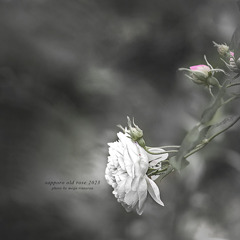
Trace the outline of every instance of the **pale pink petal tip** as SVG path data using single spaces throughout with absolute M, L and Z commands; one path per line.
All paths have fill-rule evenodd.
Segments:
M 209 67 L 205 65 L 194 65 L 196 66 L 192 66 L 191 65 L 190 70 L 197 71 L 204 69 L 209 69 Z
M 230 55 L 234 57 L 234 52 L 230 51 Z

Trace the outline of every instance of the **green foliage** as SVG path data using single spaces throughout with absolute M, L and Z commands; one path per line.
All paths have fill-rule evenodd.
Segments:
M 233 96 L 229 96 L 227 92 L 227 81 L 225 81 L 219 90 L 210 106 L 205 109 L 202 115 L 200 122 L 193 128 L 189 131 L 183 140 L 180 148 L 176 156 L 171 157 L 169 161 L 173 168 L 179 171 L 187 166 L 190 163 L 185 159 L 201 149 L 205 146 L 218 135 L 224 132 L 236 123 L 240 118 L 239 116 L 235 116 L 227 117 L 223 120 L 215 124 L 214 118 L 219 108 L 228 103 L 229 103 L 237 97 Z

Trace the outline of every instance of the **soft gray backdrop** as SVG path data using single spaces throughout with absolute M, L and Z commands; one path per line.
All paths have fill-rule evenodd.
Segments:
M 165 207 L 160 207 L 149 198 L 142 216 L 126 212 L 116 201 L 104 179 L 104 174 L 108 152 L 107 143 L 116 140 L 117 124 L 126 125 L 126 116 L 135 117 L 137 123 L 144 131 L 147 144 L 153 146 L 168 144 L 179 144 L 186 133 L 193 125 L 210 99 L 206 91 L 190 82 L 177 68 L 204 63 L 203 57 L 205 53 L 213 66 L 223 66 L 211 41 L 230 43 L 231 37 L 239 21 L 239 13 L 235 0 L 204 0 L 200 1 L 184 0 L 130 0 L 0 0 L 0 148 L 1 152 L 0 183 L 1 194 L 0 201 L 0 238 L 6 240 L 22 239 L 27 240 L 95 239 L 100 240 L 158 240 L 199 240 L 208 239 L 235 240 L 239 238 L 240 230 L 240 172 L 239 125 L 191 158 L 191 164 L 181 175 L 173 174 L 161 182 L 160 188 Z M 52 191 L 44 182 L 54 180 L 63 181 L 76 180 L 80 181 L 99 180 L 101 184 L 94 186 L 94 190 L 60 191 Z M 238 104 L 228 111 L 237 111 Z

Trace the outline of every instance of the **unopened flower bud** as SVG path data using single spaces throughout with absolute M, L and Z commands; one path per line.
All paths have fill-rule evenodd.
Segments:
M 206 56 L 204 56 L 207 65 L 198 65 L 192 66 L 188 68 L 181 68 L 178 70 L 184 70 L 190 72 L 186 76 L 191 79 L 194 83 L 208 87 L 209 90 L 211 95 L 212 95 L 211 91 L 211 87 L 214 86 L 220 87 L 220 85 L 218 81 L 214 76 L 214 73 L 217 72 L 222 72 L 226 74 L 224 70 L 220 69 L 214 69 L 208 62 L 206 58 Z
M 127 117 L 128 123 L 128 128 L 124 128 L 120 125 L 117 126 L 120 127 L 124 133 L 127 133 L 128 135 L 133 141 L 138 143 L 141 147 L 145 148 L 145 142 L 143 138 L 143 132 L 135 123 L 133 118 L 133 122 L 132 123 L 129 117 Z
M 134 119 L 133 118 L 133 122 L 132 124 L 130 119 L 131 118 L 127 117 L 128 120 L 129 134 L 133 141 L 138 141 L 143 138 L 143 131 L 134 123 Z M 133 127 L 132 125 L 133 124 Z
M 199 84 L 205 84 L 207 79 L 211 76 L 211 71 L 209 70 L 211 70 L 208 66 L 204 65 L 194 65 L 196 66 L 192 66 L 190 67 L 191 73 L 191 74 L 193 81 Z
M 220 55 L 220 56 L 225 57 L 230 57 L 230 53 L 229 46 L 228 46 L 225 44 L 218 44 L 214 42 L 213 43 L 216 48 L 217 46 L 217 50 Z
M 211 70 L 209 66 L 205 65 L 194 65 L 196 66 L 192 66 L 188 69 L 189 68 L 181 68 L 178 70 L 185 70 L 189 72 L 190 73 L 186 76 L 189 78 L 195 83 L 201 85 L 209 85 L 208 79 L 212 76 Z

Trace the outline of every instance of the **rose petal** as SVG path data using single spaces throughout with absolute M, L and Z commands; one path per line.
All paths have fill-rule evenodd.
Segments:
M 139 150 L 140 162 L 140 166 L 142 175 L 145 175 L 148 169 L 149 165 L 149 156 L 145 150 L 141 147 L 139 145 Z
M 124 198 L 124 201 L 127 205 L 132 207 L 133 208 L 136 204 L 138 200 L 138 196 L 137 192 L 133 191 L 131 191 L 127 193 Z
M 132 182 L 131 188 L 133 191 L 137 191 L 139 184 L 140 176 L 136 177 L 135 177 Z
M 121 204 L 125 209 L 127 212 L 130 212 L 134 209 L 130 207 L 132 206 L 129 206 L 123 202 L 121 202 Z
M 117 192 L 119 196 L 124 196 L 125 192 L 125 186 L 126 180 L 121 180 L 123 181 L 120 181 L 117 188 Z
M 142 207 L 140 209 L 139 206 L 136 207 L 136 211 L 138 215 L 142 215 L 144 209 L 144 206 L 145 204 L 142 205 Z M 147 196 L 147 194 L 146 195 Z M 145 202 L 144 203 L 145 203 Z
M 140 211 L 142 209 L 147 196 L 147 183 L 145 178 L 144 178 L 140 181 L 138 191 L 139 204 L 138 205 Z
M 161 200 L 160 197 L 160 193 L 159 189 L 155 183 L 156 182 L 154 182 L 150 179 L 147 177 L 146 178 L 148 186 L 148 191 L 152 198 L 159 204 L 163 206 L 164 206 L 164 204 Z
M 128 177 L 125 184 L 125 192 L 127 193 L 132 190 L 131 189 L 132 180 L 134 180 L 130 177 Z
M 156 155 L 148 153 L 147 154 L 149 161 L 151 161 L 151 162 L 156 160 L 157 159 L 159 161 L 163 161 L 167 159 L 168 157 L 168 153 L 160 154 L 161 155 Z M 155 153 L 160 153 L 165 152 L 165 150 L 160 148 L 150 148 L 149 151 Z
M 126 169 L 123 158 L 120 157 L 118 158 L 119 162 L 120 167 L 121 165 L 122 170 L 126 170 Z
M 125 149 L 123 155 L 124 157 L 123 158 L 126 170 L 129 175 L 129 176 L 134 177 L 134 166 L 132 162 L 128 153 L 127 149 Z
M 121 133 L 123 132 L 118 132 L 120 133 L 117 133 L 117 135 L 119 139 L 124 146 L 127 144 L 126 139 L 127 141 L 125 134 Z

